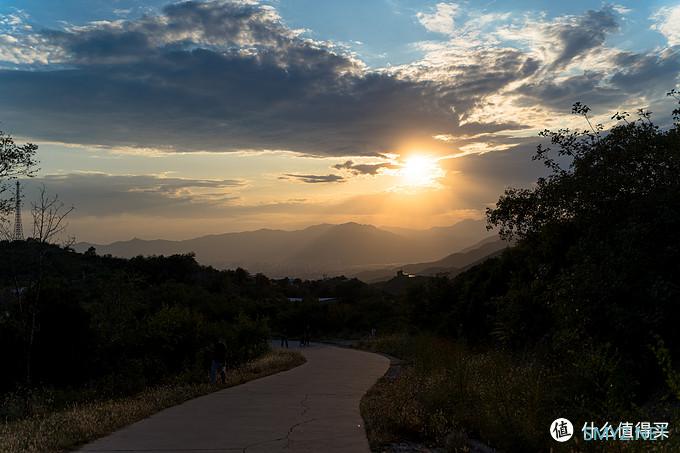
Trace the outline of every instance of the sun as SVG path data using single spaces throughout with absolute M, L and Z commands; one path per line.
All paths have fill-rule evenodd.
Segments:
M 405 185 L 411 187 L 429 187 L 437 185 L 437 180 L 443 176 L 444 172 L 438 163 L 437 159 L 424 155 L 412 155 L 405 160 L 400 170 L 401 176 Z

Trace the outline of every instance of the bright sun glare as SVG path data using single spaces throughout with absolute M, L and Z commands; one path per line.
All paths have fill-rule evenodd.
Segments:
M 405 185 L 412 187 L 424 187 L 433 186 L 439 178 L 443 176 L 443 172 L 436 159 L 422 155 L 413 155 L 406 159 L 400 171 L 402 177 Z

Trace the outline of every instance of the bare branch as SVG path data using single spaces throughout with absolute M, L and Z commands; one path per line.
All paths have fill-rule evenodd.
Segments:
M 65 221 L 66 217 L 74 210 L 74 206 L 68 207 L 60 201 L 58 195 L 49 196 L 43 184 L 40 189 L 40 195 L 38 201 L 33 203 L 31 211 L 33 219 L 33 238 L 42 243 L 50 243 L 65 230 L 68 225 Z

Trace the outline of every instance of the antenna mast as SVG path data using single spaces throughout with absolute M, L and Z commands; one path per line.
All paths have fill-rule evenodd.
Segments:
M 20 185 L 19 181 L 16 182 L 15 207 L 15 217 L 14 230 L 13 241 L 23 241 L 24 239 L 23 227 L 21 215 L 21 208 Z

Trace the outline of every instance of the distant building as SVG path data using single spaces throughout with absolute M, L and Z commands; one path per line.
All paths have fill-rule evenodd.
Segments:
M 413 278 L 417 277 L 413 274 L 409 274 L 405 273 L 404 272 L 403 270 L 399 270 L 397 273 L 397 277 L 400 278 L 404 277 L 405 278 Z

